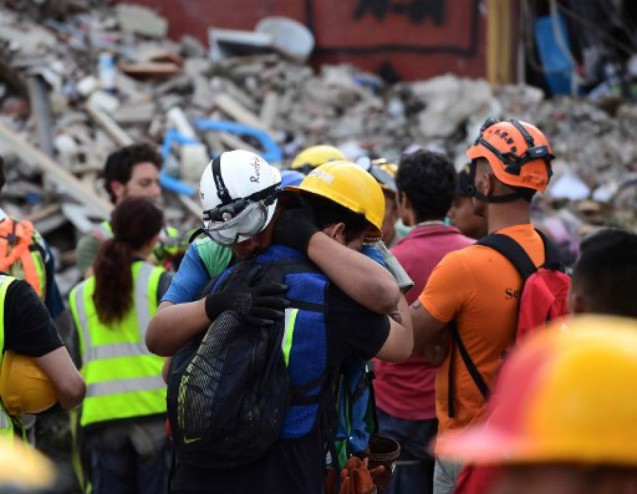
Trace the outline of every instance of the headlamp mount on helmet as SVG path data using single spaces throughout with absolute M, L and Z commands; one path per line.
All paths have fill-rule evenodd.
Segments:
M 214 241 L 223 245 L 229 245 L 239 242 L 256 235 L 264 229 L 271 217 L 274 205 L 281 192 L 279 176 L 277 181 L 260 190 L 256 189 L 264 184 L 258 180 L 258 170 L 256 177 L 251 175 L 249 179 L 254 187 L 250 187 L 253 192 L 242 197 L 237 197 L 233 199 L 221 173 L 221 155 L 212 161 L 205 173 L 209 173 L 205 190 L 208 195 L 207 203 L 215 206 L 203 211 L 204 225 L 191 236 L 190 241 L 203 232 Z M 244 189 L 245 182 L 237 183 L 233 182 L 235 191 Z M 215 192 L 218 200 L 212 200 L 212 196 Z M 248 180 L 248 176 L 243 175 L 243 180 Z M 203 193 L 202 189 L 202 201 L 205 205 Z
M 540 159 L 544 161 L 547 169 L 548 179 L 552 176 L 551 162 L 555 157 L 550 151 L 548 145 L 536 146 L 535 141 L 531 135 L 518 120 L 514 119 L 505 120 L 501 120 L 495 117 L 488 117 L 481 127 L 479 135 L 474 144 L 476 146 L 481 146 L 488 150 L 505 165 L 504 171 L 509 174 L 519 176 L 523 167 L 526 163 Z M 503 153 L 490 143 L 483 136 L 485 131 L 492 126 L 504 121 L 511 123 L 522 136 L 527 145 L 525 152 L 521 155 L 511 152 Z M 487 197 L 477 191 L 474 184 L 477 164 L 477 159 L 472 159 L 470 166 L 470 184 L 467 189 L 470 196 L 485 202 L 494 203 L 504 203 L 513 201 L 524 197 L 518 192 L 514 192 L 503 196 Z
M 280 187 L 280 182 L 243 198 L 232 199 L 221 174 L 220 155 L 213 160 L 212 167 L 213 180 L 217 190 L 217 194 L 221 202 L 220 206 L 203 212 L 204 221 L 225 222 L 235 217 L 245 209 L 249 204 L 254 202 L 263 201 L 265 206 L 271 205 L 277 198 L 281 192 Z

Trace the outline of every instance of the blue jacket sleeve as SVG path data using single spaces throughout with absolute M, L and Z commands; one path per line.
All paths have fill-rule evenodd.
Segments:
M 199 256 L 197 249 L 196 244 L 192 243 L 187 250 L 177 272 L 175 274 L 168 289 L 161 299 L 162 302 L 167 301 L 177 304 L 181 303 L 190 302 L 198 299 L 201 292 L 209 280 L 207 271 Z

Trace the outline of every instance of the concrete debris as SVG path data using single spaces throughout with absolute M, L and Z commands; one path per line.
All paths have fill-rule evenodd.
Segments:
M 283 167 L 302 147 L 325 142 L 341 147 L 352 160 L 363 154 L 397 160 L 407 148 L 419 147 L 447 152 L 459 168 L 466 164 L 465 151 L 478 134 L 482 121 L 490 115 L 513 117 L 535 123 L 550 136 L 556 159 L 554 183 L 538 206 L 538 220 L 559 237 L 607 223 L 637 228 L 637 105 L 619 100 L 545 99 L 541 90 L 523 85 L 492 88 L 484 81 L 445 75 L 424 81 L 386 85 L 378 76 L 362 73 L 350 65 L 324 66 L 318 72 L 270 47 L 272 33 L 210 28 L 211 54 L 199 40 L 185 35 L 178 43 L 167 39 L 168 21 L 147 8 L 120 3 L 114 7 L 98 0 L 74 0 L 68 9 L 52 15 L 44 3 L 17 0 L 0 6 L 0 153 L 7 162 L 7 185 L 3 191 L 2 206 L 19 217 L 33 217 L 53 240 L 57 230 L 70 227 L 78 235 L 109 213 L 110 207 L 99 177 L 107 155 L 119 146 L 141 141 L 152 142 L 165 152 L 165 173 L 193 187 L 211 154 L 238 147 L 266 154 Z M 165 201 L 175 223 L 190 228 L 199 222 L 197 199 L 167 192 Z M 171 130 L 183 140 L 162 147 Z M 204 121 L 218 122 L 214 130 L 196 123 Z M 67 261 L 73 256 L 55 244 Z

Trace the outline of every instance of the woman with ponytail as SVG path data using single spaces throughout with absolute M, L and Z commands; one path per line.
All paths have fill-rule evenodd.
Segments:
M 166 415 L 166 390 L 161 375 L 163 360 L 147 351 L 144 341 L 149 321 L 156 311 L 158 302 L 170 281 L 168 273 L 146 261 L 154 247 L 163 224 L 163 213 L 146 198 L 127 198 L 114 209 L 111 219 L 114 236 L 102 245 L 93 264 L 93 275 L 71 290 L 70 304 L 78 334 L 82 373 L 87 383 L 87 394 L 77 421 L 84 471 L 85 491 L 94 494 L 118 493 L 129 494 L 160 494 L 167 491 L 169 446 L 164 427 Z

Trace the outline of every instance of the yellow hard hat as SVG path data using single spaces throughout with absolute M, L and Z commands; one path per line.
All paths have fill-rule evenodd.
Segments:
M 486 423 L 440 434 L 435 443 L 435 454 L 468 463 L 487 464 L 557 462 L 570 462 L 580 464 L 604 464 L 620 466 L 637 466 L 637 378 L 637 320 L 589 315 L 556 323 L 530 336 L 508 356 L 489 404 L 490 413 Z
M 10 436 L 0 436 L 0 492 L 5 492 L 5 489 L 15 489 L 15 492 L 37 492 L 53 487 L 56 478 L 56 474 L 53 464 L 42 454 L 21 441 Z
M 307 175 L 313 169 L 328 162 L 335 161 L 347 160 L 347 157 L 340 150 L 333 146 L 329 145 L 315 145 L 307 148 L 300 152 L 294 159 L 290 165 L 290 169 L 301 171 Z
M 395 180 L 398 168 L 396 164 L 389 161 L 383 158 L 378 158 L 371 161 L 369 171 L 380 184 L 384 190 L 394 193 L 397 191 Z
M 347 161 L 334 161 L 322 165 L 314 169 L 303 181 L 298 187 L 289 187 L 285 190 L 300 190 L 321 196 L 357 213 L 363 214 L 372 227 L 369 232 L 367 240 L 377 239 L 381 238 L 381 230 L 385 209 L 385 197 L 379 184 L 370 174 L 354 163 Z
M 6 409 L 11 416 L 18 417 L 25 413 L 35 414 L 46 410 L 55 404 L 57 400 L 56 392 L 49 378 L 36 363 L 34 358 L 19 354 L 8 350 L 4 355 L 0 372 L 0 397 Z

